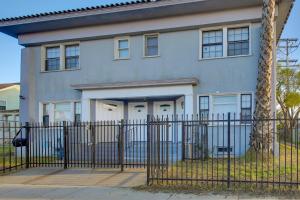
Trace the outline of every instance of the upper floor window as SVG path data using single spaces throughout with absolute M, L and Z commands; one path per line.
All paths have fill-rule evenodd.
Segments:
M 214 31 L 207 31 L 203 32 L 202 41 L 202 57 L 205 58 L 209 58 L 222 57 L 223 55 L 223 34 L 222 30 L 216 30 Z
M 228 56 L 249 55 L 249 27 L 244 27 L 242 28 L 229 28 L 228 31 Z
M 116 39 L 115 44 L 116 42 L 115 47 L 115 59 L 128 59 L 130 56 L 130 49 L 129 38 L 127 37 L 123 38 Z
M 65 67 L 66 69 L 70 69 L 79 68 L 79 45 L 69 45 L 65 47 Z
M 237 56 L 250 55 L 251 48 L 250 25 L 241 25 L 238 27 L 233 27 L 229 26 L 210 28 L 209 30 L 205 29 L 200 29 L 200 37 L 199 44 L 200 42 L 199 53 L 199 59 L 221 58 L 233 56 Z
M 242 94 L 241 97 L 241 121 L 244 122 L 249 122 L 251 120 L 252 112 L 252 95 L 250 94 Z
M 54 47 L 47 47 L 46 50 L 46 58 L 45 67 L 45 71 L 52 71 L 59 70 L 60 68 L 60 47 L 58 46 Z
M 6 101 L 2 100 L 0 100 L 0 110 L 6 110 Z
M 143 56 L 147 57 L 151 57 L 160 55 L 159 54 L 158 47 L 158 34 L 153 34 L 151 35 L 145 35 L 145 47 L 144 52 L 145 50 L 145 55 Z
M 71 43 L 66 43 L 56 44 L 49 46 L 46 45 L 41 47 L 41 72 L 60 71 L 70 69 L 79 69 L 79 68 L 80 47 L 79 42 L 73 42 Z

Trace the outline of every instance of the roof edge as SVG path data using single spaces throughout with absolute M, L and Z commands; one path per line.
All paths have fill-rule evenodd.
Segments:
M 277 37 L 276 39 L 277 41 L 278 44 L 278 42 L 281 37 L 286 24 L 288 20 L 290 15 L 295 3 L 295 0 L 291 0 L 290 2 L 290 6 L 288 11 L 284 20 L 284 22 L 281 28 L 280 32 Z
M 42 17 L 57 16 L 61 16 L 69 14 L 79 13 L 95 11 L 104 10 L 109 10 L 114 9 L 143 4 L 155 3 L 163 1 L 171 1 L 169 0 L 136 0 L 132 1 L 129 1 L 117 3 L 105 4 L 96 6 L 92 6 L 80 8 L 62 10 L 45 12 L 41 13 L 25 15 L 14 17 L 0 18 L 0 23 L 7 22 L 17 21 Z

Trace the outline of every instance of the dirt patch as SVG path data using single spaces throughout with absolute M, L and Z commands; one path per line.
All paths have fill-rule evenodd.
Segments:
M 274 191 L 270 190 L 257 190 L 253 191 L 249 190 L 250 191 L 240 190 L 228 190 L 223 187 L 217 188 L 210 188 L 203 186 L 202 187 L 198 186 L 168 186 L 158 185 L 155 185 L 151 186 L 142 186 L 134 187 L 133 189 L 137 191 L 144 191 L 154 193 L 163 193 L 186 194 L 191 194 L 205 196 L 213 196 L 215 195 L 227 197 L 238 197 L 238 199 L 259 198 L 265 198 L 288 199 L 300 199 L 300 190 L 283 190 L 279 191 L 279 190 Z

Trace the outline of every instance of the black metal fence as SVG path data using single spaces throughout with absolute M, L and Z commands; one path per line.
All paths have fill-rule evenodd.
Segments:
M 180 185 L 231 188 L 243 188 L 247 189 L 256 188 L 294 188 L 298 189 L 299 183 L 299 137 L 298 120 L 296 120 L 296 124 L 293 129 L 288 129 L 290 120 L 276 118 L 255 120 L 250 118 L 242 120 L 240 116 L 229 114 L 227 115 L 220 115 L 210 116 L 209 119 L 197 116 L 190 118 L 175 117 L 169 118 L 157 118 L 150 123 L 148 158 L 148 184 L 171 185 Z M 255 145 L 254 132 L 257 138 L 261 137 L 263 142 L 263 150 Z
M 293 128 L 289 128 L 290 121 L 286 119 L 273 118 L 256 120 L 249 118 L 241 120 L 239 116 L 227 114 L 204 117 L 195 116 L 190 118 L 185 116 L 157 117 L 149 117 L 144 120 L 131 120 L 71 123 L 67 122 L 57 123 L 51 123 L 46 126 L 40 123 L 20 124 L 16 122 L 0 123 L 1 128 L 0 137 L 0 172 L 6 172 L 10 170 L 25 167 L 62 167 L 67 168 L 71 167 L 112 168 L 147 168 L 147 184 L 178 185 L 190 185 L 233 188 L 238 187 L 255 187 L 284 188 L 288 187 L 299 188 L 299 136 L 298 119 L 294 124 Z M 263 139 L 265 147 L 264 151 L 255 149 L 251 143 L 255 129 Z
M 136 121 L 109 121 L 81 123 L 55 123 L 45 126 L 39 123 L 30 124 L 29 145 L 29 167 L 48 166 L 64 166 L 65 168 L 72 167 L 89 167 L 122 168 L 131 168 L 140 167 L 145 168 L 147 163 L 147 147 L 146 143 L 147 137 L 147 125 L 146 120 L 140 120 Z
M 20 134 L 20 136 L 25 137 L 24 133 L 21 132 L 22 126 L 19 122 L 13 121 L 4 121 L 0 120 L 0 174 L 2 173 L 6 173 L 11 171 L 25 167 L 26 159 L 25 151 L 26 152 L 25 148 L 26 147 L 18 148 L 13 145 L 13 139 L 14 139 L 16 135 Z

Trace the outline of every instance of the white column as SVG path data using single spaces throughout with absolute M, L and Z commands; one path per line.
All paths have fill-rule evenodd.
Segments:
M 71 121 L 74 122 L 75 116 L 75 102 L 71 102 L 71 111 L 70 109 L 71 117 Z
M 55 113 L 55 105 L 53 103 L 49 103 L 49 120 L 52 124 L 54 122 L 55 116 L 54 117 Z
M 194 99 L 193 94 L 187 94 L 189 95 L 185 95 L 184 104 L 184 114 L 187 115 L 188 115 L 189 119 L 194 113 Z
M 39 122 L 42 123 L 43 121 L 43 103 L 40 102 L 39 105 Z
M 83 122 L 87 121 L 91 121 L 91 112 L 90 108 L 91 108 L 90 104 L 91 100 L 89 99 L 82 99 L 82 120 Z

